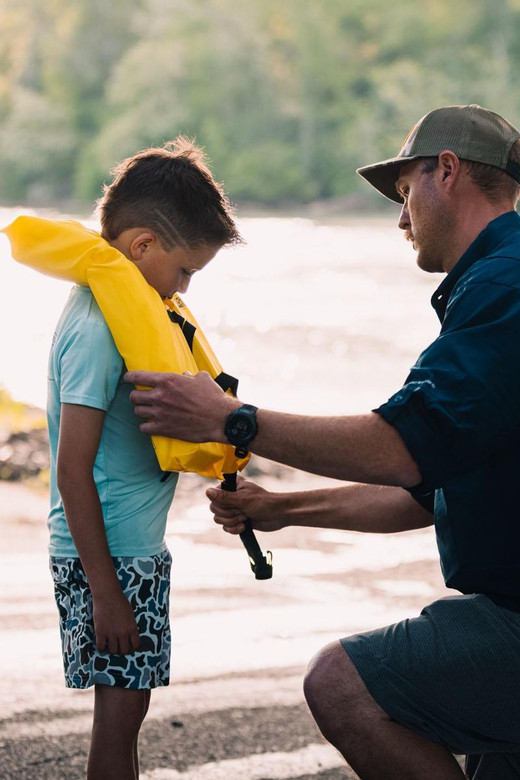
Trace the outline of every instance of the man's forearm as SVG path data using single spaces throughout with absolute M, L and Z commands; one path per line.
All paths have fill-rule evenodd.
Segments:
M 312 417 L 271 412 L 260 410 L 258 414 L 259 428 L 258 437 L 251 443 L 251 450 L 261 456 L 313 473 L 354 482 L 411 487 L 421 482 L 421 474 L 398 432 L 377 414 L 341 417 Z
M 240 533 L 244 530 L 246 518 L 251 521 L 253 528 L 265 532 L 276 531 L 291 526 L 315 528 L 325 528 L 372 533 L 394 533 L 432 525 L 434 516 L 425 509 L 405 490 L 399 487 L 362 484 L 345 485 L 341 487 L 292 492 L 271 492 L 240 476 L 237 492 L 225 492 L 218 488 L 209 488 L 207 494 L 211 501 L 211 510 L 217 523 L 223 526 L 226 531 L 233 534 Z
M 335 488 L 319 489 L 310 491 L 274 494 L 273 511 L 279 513 L 283 526 L 295 526 L 336 529 L 372 533 L 392 533 L 430 526 L 433 522 L 433 516 L 422 507 L 402 488 L 376 485 L 356 484 Z

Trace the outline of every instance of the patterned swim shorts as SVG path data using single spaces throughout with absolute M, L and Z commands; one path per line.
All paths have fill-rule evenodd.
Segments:
M 92 612 L 92 595 L 79 558 L 51 558 L 50 563 L 59 615 L 66 686 L 72 688 L 87 688 L 96 684 L 114 686 L 130 689 L 149 689 L 169 684 L 171 637 L 169 619 L 169 602 L 171 559 L 170 553 L 166 551 L 158 555 L 146 557 L 114 557 L 113 562 L 123 591 L 133 609 L 140 637 L 140 646 L 137 651 L 124 655 L 100 651 L 96 649 Z

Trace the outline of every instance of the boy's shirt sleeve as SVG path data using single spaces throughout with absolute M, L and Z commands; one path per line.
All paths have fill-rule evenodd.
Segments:
M 411 492 L 424 506 L 431 505 L 431 491 L 445 485 L 450 479 L 479 466 L 501 448 L 516 439 L 520 425 L 520 292 L 515 285 L 488 282 L 468 282 L 450 301 L 440 336 L 422 353 L 402 388 L 375 411 L 398 430 L 422 474 L 423 482 Z
M 115 395 L 124 367 L 123 359 L 118 352 L 111 334 L 104 319 L 89 319 L 81 322 L 79 327 L 73 333 L 61 353 L 59 361 L 60 383 L 60 402 L 65 403 L 83 405 L 107 411 Z

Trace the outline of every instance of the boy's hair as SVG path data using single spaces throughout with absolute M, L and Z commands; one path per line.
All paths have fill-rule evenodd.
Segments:
M 233 209 L 222 188 L 214 179 L 206 163 L 204 152 L 187 138 L 180 136 L 162 147 L 145 149 L 119 163 L 111 172 L 114 176 L 112 183 L 104 186 L 103 196 L 97 201 L 97 213 L 100 219 L 103 236 L 109 241 L 114 240 L 125 230 L 135 227 L 144 227 L 156 232 L 163 246 L 168 252 L 177 246 L 197 248 L 203 245 L 221 246 L 243 243 L 233 218 Z

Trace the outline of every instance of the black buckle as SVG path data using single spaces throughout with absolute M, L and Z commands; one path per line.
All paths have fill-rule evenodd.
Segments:
M 271 579 L 273 574 L 272 552 L 268 550 L 264 556 L 249 521 L 247 519 L 245 530 L 240 534 L 240 538 L 248 554 L 250 565 L 256 579 L 261 580 Z M 229 492 L 235 492 L 237 476 L 236 472 L 234 473 L 224 474 L 224 479 L 221 485 L 222 489 Z

